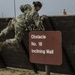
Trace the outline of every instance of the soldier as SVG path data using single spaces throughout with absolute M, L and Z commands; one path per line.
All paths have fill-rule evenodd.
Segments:
M 8 33 L 12 30 L 14 30 L 15 34 L 14 38 L 12 39 L 8 39 L 5 41 L 1 43 L 0 42 L 0 46 L 7 45 L 10 47 L 11 44 L 13 49 L 13 46 L 15 49 L 19 47 L 20 47 L 20 42 L 22 41 L 24 34 L 24 33 L 29 25 L 33 24 L 32 23 L 36 26 L 37 26 L 38 29 L 41 25 L 43 28 L 43 30 L 45 30 L 43 26 L 42 19 L 44 18 L 40 18 L 38 12 L 41 8 L 42 6 L 42 4 L 38 1 L 34 2 L 33 3 L 34 6 L 28 5 L 30 4 L 22 5 L 20 6 L 20 10 L 24 13 L 20 15 L 15 18 L 14 18 L 9 22 L 7 27 L 1 31 L 0 36 L 0 37 L 3 36 L 7 35 L 7 33 Z M 17 46 L 14 46 L 15 44 Z

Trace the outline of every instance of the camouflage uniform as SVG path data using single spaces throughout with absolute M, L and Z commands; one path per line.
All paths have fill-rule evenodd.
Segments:
M 3 43 L 3 44 L 7 44 L 8 46 L 11 45 L 13 46 L 11 47 L 14 47 L 13 43 L 14 44 L 16 45 L 16 49 L 18 45 L 20 47 L 19 43 L 22 41 L 24 34 L 24 33 L 27 29 L 28 26 L 32 24 L 33 24 L 38 28 L 40 28 L 41 25 L 43 27 L 43 31 L 44 29 L 41 18 L 40 18 L 38 13 L 37 12 L 34 8 L 35 7 L 31 7 L 29 4 L 23 5 L 22 5 L 20 8 L 23 13 L 23 14 L 20 15 L 15 18 L 12 19 L 9 23 L 7 27 L 3 30 L 1 31 L 5 36 L 8 32 L 9 34 L 9 31 L 14 30 L 15 34 L 14 38 L 12 39 L 8 39 L 4 42 Z

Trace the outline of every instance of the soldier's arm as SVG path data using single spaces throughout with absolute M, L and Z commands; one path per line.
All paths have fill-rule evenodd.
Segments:
M 44 31 L 45 29 L 43 25 L 43 22 L 38 13 L 35 13 L 33 17 L 33 19 L 35 23 L 36 26 L 39 27 L 43 27 L 43 29 Z
M 13 23 L 12 25 L 12 19 L 8 24 L 6 28 L 1 31 L 0 36 L 7 35 L 7 33 L 9 33 L 14 27 Z

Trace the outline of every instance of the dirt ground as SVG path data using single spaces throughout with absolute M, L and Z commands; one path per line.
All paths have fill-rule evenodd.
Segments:
M 46 73 L 44 72 L 40 72 L 39 70 L 39 74 L 35 74 L 34 71 L 25 69 L 0 69 L 0 75 L 46 75 Z M 49 74 L 52 75 L 69 75 L 67 74 L 63 74 L 53 73 Z

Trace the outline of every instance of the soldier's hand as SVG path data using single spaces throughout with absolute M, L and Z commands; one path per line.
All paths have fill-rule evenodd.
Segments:
M 42 18 L 47 19 L 49 17 L 46 15 L 42 15 Z

